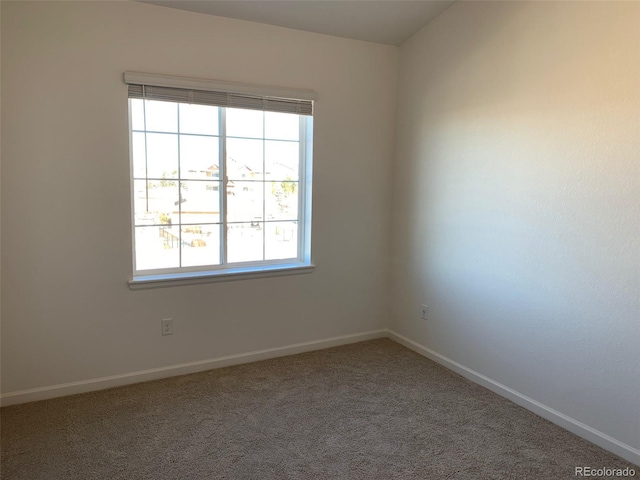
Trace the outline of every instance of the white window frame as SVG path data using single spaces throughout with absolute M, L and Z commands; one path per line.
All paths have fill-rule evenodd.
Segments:
M 132 247 L 133 275 L 129 282 L 130 289 L 140 289 L 195 284 L 251 278 L 308 273 L 312 272 L 315 267 L 311 259 L 311 192 L 313 129 L 313 121 L 308 108 L 318 98 L 315 92 L 306 90 L 259 86 L 226 82 L 131 72 L 125 72 L 124 81 L 129 87 L 129 129 Z M 300 115 L 300 156 L 298 186 L 298 257 L 294 259 L 278 260 L 268 260 L 216 265 L 147 270 L 136 270 L 136 262 L 133 146 L 130 98 L 139 98 L 131 94 L 131 87 L 143 91 L 147 87 L 167 87 L 187 92 L 203 95 L 208 102 L 210 97 L 216 102 L 230 102 L 226 106 L 220 103 L 204 103 L 220 107 L 220 175 L 221 227 L 221 262 L 226 262 L 223 252 L 226 248 L 227 239 L 226 198 L 226 145 L 224 127 L 225 106 L 233 108 L 247 108 L 266 111 L 291 111 L 280 109 L 302 108 Z M 298 100 L 303 106 L 292 106 Z M 182 179 L 178 175 L 178 185 Z M 178 103 L 191 103 L 174 100 Z

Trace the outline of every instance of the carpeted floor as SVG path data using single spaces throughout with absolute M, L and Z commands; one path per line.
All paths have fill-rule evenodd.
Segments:
M 103 391 L 4 408 L 1 412 L 1 480 L 104 479 L 112 480 L 227 479 L 472 479 L 573 479 L 575 466 L 636 468 L 632 465 L 391 341 L 378 340 Z

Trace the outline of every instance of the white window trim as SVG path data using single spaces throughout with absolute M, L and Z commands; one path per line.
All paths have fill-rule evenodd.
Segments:
M 131 200 L 132 219 L 133 275 L 128 282 L 129 288 L 135 290 L 258 278 L 309 273 L 314 272 L 315 266 L 311 260 L 310 236 L 311 218 L 311 183 L 313 135 L 312 122 L 302 122 L 306 131 L 301 136 L 301 148 L 304 152 L 304 161 L 300 163 L 299 192 L 299 205 L 304 208 L 300 213 L 300 222 L 298 230 L 298 240 L 299 254 L 298 259 L 289 259 L 281 261 L 270 261 L 250 262 L 243 264 L 230 264 L 200 268 L 184 268 L 178 272 L 156 271 L 135 271 L 135 249 L 134 206 Z M 224 91 L 234 93 L 313 101 L 317 98 L 316 92 L 309 90 L 259 86 L 253 85 L 132 72 L 125 72 L 124 77 L 125 84 L 131 84 L 215 91 Z M 133 179 L 133 163 L 130 151 L 130 179 Z M 129 135 L 131 136 L 131 118 L 129 114 Z M 131 195 L 133 195 L 133 181 L 131 181 Z M 132 147 L 132 142 L 130 137 L 130 150 Z
M 228 281 L 252 279 L 310 273 L 315 270 L 315 265 L 310 263 L 294 263 L 246 267 L 239 267 L 222 269 L 215 271 L 200 271 L 165 274 L 143 275 L 137 276 L 128 282 L 130 289 L 135 290 L 190 285 Z

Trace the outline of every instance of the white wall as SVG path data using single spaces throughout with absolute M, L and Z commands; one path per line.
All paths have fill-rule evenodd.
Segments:
M 457 2 L 402 46 L 400 59 L 396 167 L 393 213 L 393 330 L 449 358 L 632 447 L 640 450 L 640 247 L 640 3 L 593 2 Z M 428 322 L 419 319 L 421 303 L 430 305 Z
M 635 448 L 640 448 L 639 248 L 640 189 L 639 4 L 606 2 L 457 2 L 401 48 L 393 220 L 389 206 L 393 140 L 397 48 L 127 2 L 2 2 L 2 393 L 8 393 L 361 332 L 388 326 L 389 277 L 393 284 L 392 328 L 401 334 Z M 121 73 L 128 70 L 313 89 L 321 96 L 316 109 L 313 256 L 318 270 L 307 275 L 130 292 L 126 284 L 131 274 L 127 101 Z M 161 338 L 159 320 L 170 315 L 176 319 L 174 336 Z M 393 273 L 389 276 L 389 225 L 394 225 Z M 419 321 L 420 303 L 429 303 L 429 321 Z
M 276 347 L 384 328 L 388 320 L 389 178 L 393 149 L 397 48 L 129 2 L 2 2 L 2 393 L 7 393 Z M 319 96 L 315 119 L 313 258 L 318 267 L 313 274 L 130 292 L 126 282 L 131 276 L 131 253 L 127 92 L 121 76 L 127 70 L 317 90 Z M 174 317 L 175 334 L 169 338 L 160 336 L 160 318 Z

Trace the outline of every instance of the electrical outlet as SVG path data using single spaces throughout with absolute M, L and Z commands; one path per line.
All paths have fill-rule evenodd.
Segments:
M 161 320 L 161 326 L 162 330 L 161 331 L 163 336 L 166 335 L 173 335 L 173 319 L 171 318 L 166 318 Z
M 428 309 L 427 305 L 423 304 L 422 306 L 421 313 L 421 318 L 425 320 L 427 319 L 428 315 Z

